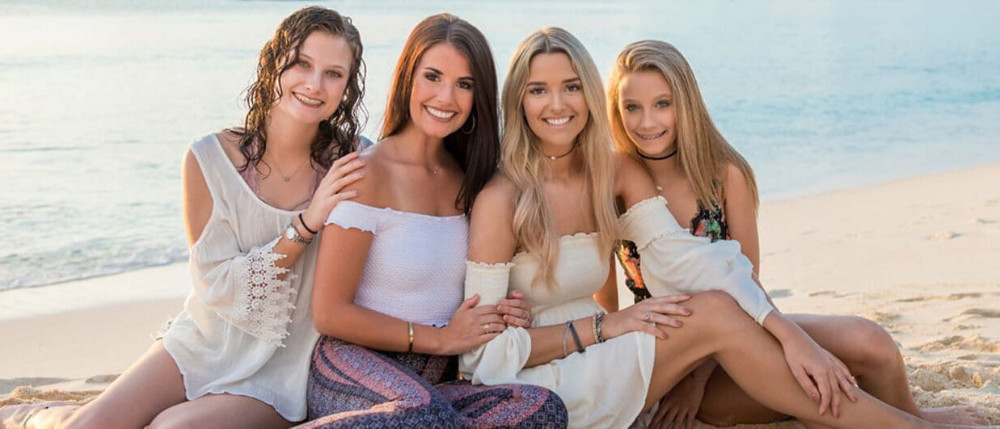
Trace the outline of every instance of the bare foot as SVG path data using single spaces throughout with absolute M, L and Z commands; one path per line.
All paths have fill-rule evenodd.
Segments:
M 75 405 L 71 402 L 57 401 L 49 401 L 47 402 L 34 403 L 15 405 L 11 405 L 0 407 L 0 429 L 19 429 L 27 427 L 28 421 L 40 411 L 54 407 L 69 405 Z
M 954 405 L 954 406 L 927 408 L 921 410 L 922 417 L 929 422 L 956 425 L 986 425 L 989 423 L 984 414 L 972 406 L 964 405 Z

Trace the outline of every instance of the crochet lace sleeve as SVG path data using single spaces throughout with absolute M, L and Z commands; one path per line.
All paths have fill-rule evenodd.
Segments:
M 277 346 L 283 346 L 282 341 L 288 335 L 287 326 L 290 322 L 297 291 L 291 286 L 292 274 L 281 277 L 289 271 L 274 264 L 287 255 L 273 252 L 273 248 L 278 239 L 243 253 L 234 248 L 227 251 L 216 249 L 209 250 L 192 247 L 191 268 L 196 296 L 226 321 L 247 333 Z
M 773 309 L 764 292 L 752 278 L 752 263 L 741 253 L 738 241 L 722 240 L 713 243 L 707 238 L 694 236 L 679 225 L 667 208 L 666 201 L 661 196 L 640 201 L 620 218 L 625 239 L 635 242 L 641 257 L 643 278 L 650 293 L 654 296 L 661 296 L 710 290 L 721 290 L 731 295 L 748 314 L 760 324 Z

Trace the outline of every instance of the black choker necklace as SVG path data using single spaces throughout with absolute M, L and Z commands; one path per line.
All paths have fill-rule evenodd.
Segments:
M 549 159 L 550 160 L 556 160 L 567 156 L 573 152 L 577 146 L 577 142 L 574 142 L 573 146 L 565 153 L 560 155 L 546 155 L 543 153 L 544 157 Z
M 640 151 L 636 151 L 640 157 L 644 159 L 657 161 L 661 160 L 665 160 L 675 156 L 678 152 L 676 148 L 674 151 L 664 156 L 660 157 L 652 157 L 644 154 Z

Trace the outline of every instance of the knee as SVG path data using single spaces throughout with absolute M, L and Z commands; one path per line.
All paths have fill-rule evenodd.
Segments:
M 744 322 L 750 319 L 734 299 L 727 293 L 713 290 L 699 293 L 692 295 L 691 299 L 679 305 L 689 307 L 692 311 L 692 317 L 696 318 L 707 324 L 714 325 L 722 324 L 727 325 L 734 322 Z
M 857 345 L 858 349 L 852 360 L 863 366 L 880 368 L 897 365 L 903 361 L 897 345 L 888 332 L 875 322 L 859 317 L 851 317 L 845 328 L 853 337 L 851 343 Z

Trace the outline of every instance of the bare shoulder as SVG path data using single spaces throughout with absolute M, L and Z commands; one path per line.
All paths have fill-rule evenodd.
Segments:
M 734 163 L 727 163 L 723 173 L 723 182 L 726 186 L 727 189 L 732 189 L 741 188 L 746 191 L 749 186 L 748 181 L 742 170 Z
M 625 154 L 615 153 L 615 160 L 617 169 L 616 180 L 616 189 L 620 189 L 620 187 L 633 183 L 644 178 L 648 178 L 648 174 L 641 164 L 633 158 Z
M 615 183 L 615 192 L 622 200 L 626 207 L 630 207 L 640 201 L 654 196 L 657 194 L 655 186 L 649 174 L 639 162 L 633 158 L 624 154 L 616 154 L 617 172 Z
M 372 145 L 360 150 L 358 159 L 364 162 L 364 165 L 355 172 L 361 174 L 361 178 L 345 186 L 341 192 L 348 191 L 355 191 L 358 193 L 356 197 L 350 200 L 358 203 L 374 207 L 383 207 L 387 205 L 384 196 L 385 181 L 391 177 L 387 172 L 381 156 L 378 156 L 377 152 L 378 145 Z
M 496 174 L 484 187 L 477 196 L 473 205 L 472 212 L 472 219 L 474 222 L 477 217 L 482 218 L 512 217 L 514 201 L 516 190 L 514 184 L 506 177 L 501 174 Z
M 470 260 L 488 263 L 499 263 L 508 262 L 513 256 L 516 246 L 516 240 L 513 229 L 514 200 L 516 189 L 513 183 L 507 178 L 497 173 L 477 196 L 472 208 L 469 237 L 469 249 L 468 256 Z

